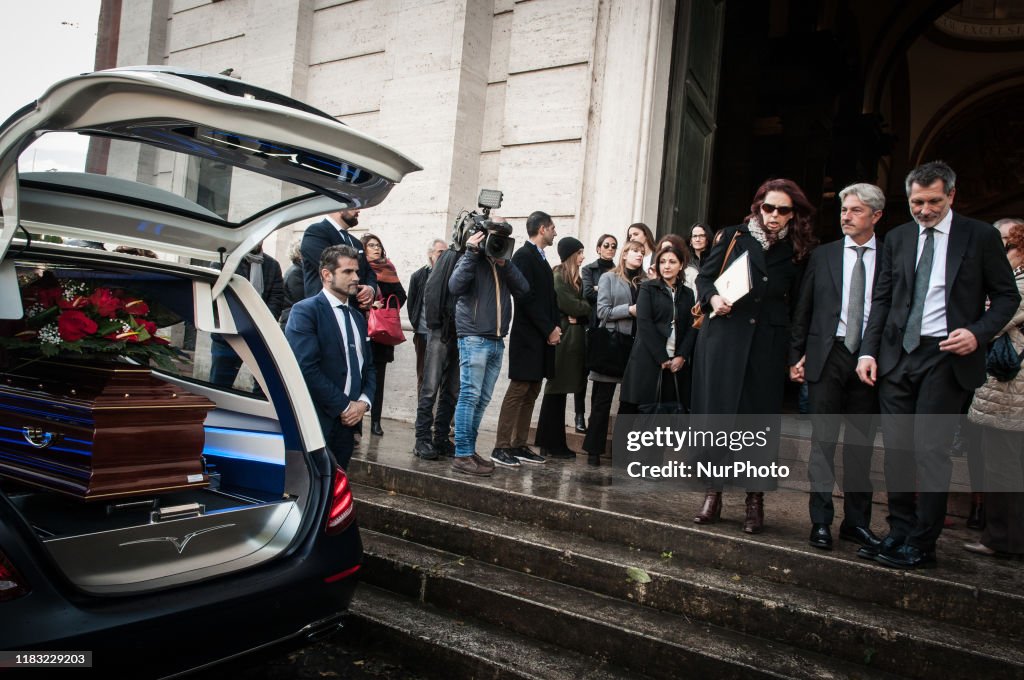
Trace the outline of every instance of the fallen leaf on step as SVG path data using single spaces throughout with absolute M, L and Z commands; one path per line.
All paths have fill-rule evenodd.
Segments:
M 642 584 L 650 583 L 652 579 L 650 577 L 643 569 L 635 567 L 628 567 L 626 570 L 629 580 Z

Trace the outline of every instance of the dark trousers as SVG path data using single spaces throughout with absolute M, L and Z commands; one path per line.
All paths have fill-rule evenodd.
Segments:
M 554 450 L 563 450 L 567 448 L 565 421 L 565 412 L 567 400 L 567 394 L 545 394 L 542 400 L 537 425 L 535 440 L 536 446 Z
M 430 333 L 424 354 L 423 379 L 419 392 L 415 430 L 417 441 L 434 442 L 444 441 L 448 439 L 459 394 L 460 371 L 458 346 L 455 337 L 445 342 L 442 338 L 442 330 L 434 329 Z
M 952 466 L 949 455 L 963 402 L 967 395 L 955 378 L 950 354 L 939 351 L 939 338 L 922 338 L 920 346 L 911 354 L 903 353 L 897 365 L 879 381 L 879 399 L 885 450 L 885 472 L 888 491 L 890 536 L 925 551 L 932 551 L 943 528 Z M 936 414 L 951 414 L 946 418 L 908 418 Z
M 541 388 L 542 382 L 520 381 L 512 380 L 509 384 L 500 410 L 497 428 L 495 448 L 516 448 L 526 446 L 531 422 L 533 409 Z
M 808 475 L 811 486 L 809 512 L 812 523 L 830 525 L 835 517 L 832 492 L 835 481 L 834 458 L 841 424 L 845 425 L 843 436 L 843 456 L 844 526 L 849 528 L 870 526 L 872 496 L 870 471 L 874 437 L 878 422 L 878 405 L 877 390 L 861 381 L 855 373 L 857 358 L 837 339 L 826 360 L 819 380 L 808 384 L 808 402 L 813 430 Z
M 583 448 L 588 454 L 597 455 L 603 455 L 606 450 L 610 418 L 610 413 L 615 391 L 618 383 L 594 381 L 592 385 L 591 398 L 591 412 L 588 430 L 583 443 Z
M 580 391 L 574 393 L 574 413 L 578 415 L 585 415 L 586 387 Z
M 413 343 L 416 354 L 417 391 L 417 395 L 422 385 L 424 360 L 424 356 L 427 344 L 428 335 L 418 333 L 414 333 L 413 338 Z
M 988 547 L 1001 552 L 1020 555 L 1024 553 L 1024 432 L 1001 430 L 986 426 L 982 428 L 981 438 L 983 447 L 988 454 L 986 458 L 986 489 L 992 491 L 985 494 L 986 524 L 981 537 L 981 542 Z
M 371 422 L 379 422 L 381 418 L 385 385 L 386 373 L 388 362 L 382 361 L 375 361 L 374 365 L 376 372 L 376 390 L 373 397 L 371 409 Z
M 349 462 L 353 454 L 354 446 L 354 436 L 355 428 L 343 425 L 339 418 L 336 418 L 332 423 L 329 431 L 324 431 L 325 441 L 327 446 L 333 454 L 339 465 L 343 469 L 347 470 Z

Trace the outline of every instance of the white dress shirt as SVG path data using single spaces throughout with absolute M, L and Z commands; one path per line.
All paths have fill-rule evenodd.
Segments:
M 948 328 L 946 316 L 946 273 L 948 245 L 953 215 L 953 211 L 949 210 L 943 220 L 933 228 L 934 232 L 933 240 L 934 244 L 933 263 L 924 305 L 921 332 L 921 337 L 944 337 L 948 335 Z M 924 228 L 919 226 L 919 234 L 917 246 L 917 258 L 915 262 L 919 261 L 923 250 L 925 241 Z
M 336 320 L 341 334 L 343 347 L 346 347 L 346 358 L 349 339 L 346 327 L 345 314 L 354 314 L 353 310 L 344 311 L 338 308 L 340 304 L 345 307 L 349 305 L 325 288 L 321 291 L 330 304 L 335 313 Z M 357 374 L 361 375 L 364 363 L 362 342 L 362 338 L 355 338 L 354 343 L 358 361 Z M 346 375 L 346 380 L 343 389 L 347 395 L 351 390 L 353 370 L 349 365 Z M 357 400 L 372 406 L 371 401 L 364 391 Z M 351 323 L 353 331 L 358 331 L 358 326 L 353 319 Z
M 847 318 L 853 270 L 857 259 L 856 249 L 857 245 L 850 236 L 846 236 L 843 245 L 843 270 L 842 297 L 839 322 L 837 326 L 836 337 L 843 337 L 847 336 Z M 877 238 L 873 235 L 869 241 L 864 244 L 865 250 L 862 257 L 865 270 L 865 286 L 864 317 L 861 332 L 862 337 L 870 314 L 873 289 L 875 267 L 877 258 Z

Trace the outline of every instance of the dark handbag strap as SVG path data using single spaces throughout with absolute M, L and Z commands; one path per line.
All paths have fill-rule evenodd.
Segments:
M 734 247 L 737 239 L 740 232 L 737 230 L 733 235 L 727 250 L 720 269 L 719 276 L 721 276 L 725 269 L 727 265 L 729 258 Z
M 659 367 L 659 372 L 656 391 L 656 400 L 655 404 L 659 407 L 662 403 L 662 394 L 663 376 L 666 369 Z M 677 374 L 673 373 L 672 376 L 676 391 L 676 401 L 682 403 L 681 394 L 680 396 Z

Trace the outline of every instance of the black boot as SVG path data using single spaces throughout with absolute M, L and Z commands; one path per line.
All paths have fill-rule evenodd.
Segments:
M 982 493 L 972 493 L 972 504 L 970 513 L 966 523 L 967 528 L 981 530 L 985 528 L 986 522 L 984 501 L 984 497 Z
M 585 422 L 585 418 L 583 414 L 577 413 L 575 416 L 575 431 L 578 433 L 585 434 L 587 431 L 586 423 Z

